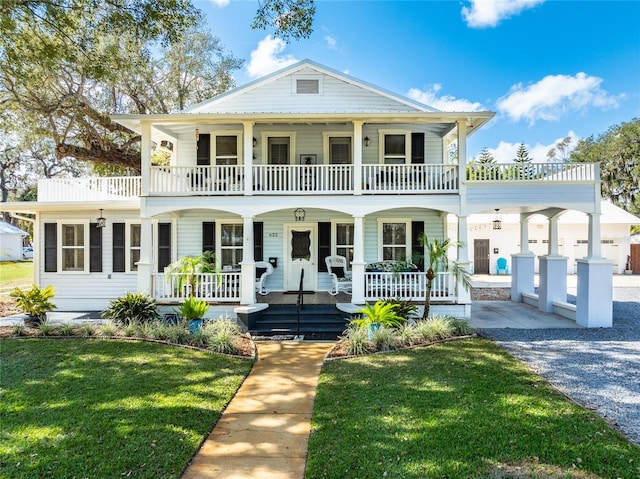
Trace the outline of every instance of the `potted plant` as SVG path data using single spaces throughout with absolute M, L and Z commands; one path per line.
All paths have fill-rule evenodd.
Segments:
M 202 328 L 203 316 L 207 313 L 209 306 L 206 301 L 190 296 L 174 311 L 187 323 L 190 334 L 194 334 Z
M 383 301 L 378 301 L 372 305 L 368 303 L 362 308 L 355 312 L 361 315 L 360 317 L 351 321 L 352 324 L 368 329 L 368 334 L 370 341 L 373 337 L 374 331 L 382 326 L 393 327 L 399 327 L 407 320 L 395 313 L 399 306 L 398 304 L 390 303 Z
M 17 299 L 16 304 L 28 317 L 24 322 L 37 325 L 46 319 L 46 313 L 58 307 L 51 301 L 55 294 L 55 289 L 50 285 L 42 289 L 34 284 L 30 290 L 23 290 L 19 288 L 15 288 L 9 295 Z

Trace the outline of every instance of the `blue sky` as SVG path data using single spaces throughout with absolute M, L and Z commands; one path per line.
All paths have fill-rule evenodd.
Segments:
M 640 1 L 514 0 L 369 1 L 317 0 L 314 32 L 309 39 L 286 44 L 263 30 L 252 30 L 250 26 L 258 6 L 258 0 L 195 0 L 196 5 L 205 12 L 211 31 L 235 56 L 245 59 L 245 66 L 235 76 L 239 86 L 294 62 L 307 58 L 376 85 L 446 111 L 492 110 L 497 116 L 469 139 L 468 154 L 474 158 L 484 146 L 490 149 L 498 161 L 510 161 L 520 141 L 526 144 L 535 161 L 546 162 L 546 153 L 557 141 L 569 135 L 576 139 L 604 133 L 610 126 L 640 117 Z

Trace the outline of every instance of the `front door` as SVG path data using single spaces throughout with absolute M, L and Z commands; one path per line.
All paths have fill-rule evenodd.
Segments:
M 474 274 L 489 274 L 489 239 L 474 239 Z
M 300 280 L 301 274 L 304 270 L 303 287 L 304 291 L 315 291 L 316 286 L 317 266 L 316 228 L 316 224 L 302 224 L 298 225 L 291 225 L 286 227 L 285 263 L 285 286 L 288 291 L 298 291 L 300 286 Z

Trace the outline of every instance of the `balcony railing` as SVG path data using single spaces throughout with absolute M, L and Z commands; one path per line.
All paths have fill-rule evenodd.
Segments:
M 149 195 L 203 196 L 244 195 L 248 186 L 248 193 L 257 195 L 352 194 L 448 194 L 457 193 L 459 188 L 458 165 L 433 164 L 377 165 L 362 165 L 361 180 L 357 184 L 354 165 L 252 165 L 250 182 L 245 181 L 245 168 L 241 165 L 215 166 L 154 166 L 150 168 Z M 599 165 L 595 163 L 537 163 L 518 165 L 512 164 L 473 164 L 466 166 L 466 180 L 467 184 L 524 182 L 549 183 L 592 182 L 599 180 Z M 138 198 L 141 193 L 141 177 L 89 177 L 85 178 L 57 178 L 38 180 L 38 201 L 100 201 Z
M 141 177 L 85 177 L 81 178 L 58 178 L 42 179 L 38 181 L 38 201 L 99 201 L 114 200 L 137 199 L 141 193 Z
M 238 302 L 240 298 L 240 272 L 223 272 L 219 274 L 205 273 L 195 275 L 195 287 L 192 293 L 190 286 L 185 281 L 186 274 L 152 274 L 152 285 L 153 297 L 157 300 L 175 302 L 180 302 L 190 296 L 212 302 Z
M 425 301 L 427 279 L 425 272 L 365 272 L 365 301 L 375 301 L 381 298 L 399 298 L 403 300 L 418 301 Z M 457 299 L 456 284 L 452 274 L 447 272 L 439 272 L 434 279 L 430 296 L 432 302 L 452 302 Z

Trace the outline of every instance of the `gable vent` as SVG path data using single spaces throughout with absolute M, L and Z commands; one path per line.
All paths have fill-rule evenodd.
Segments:
M 319 81 L 316 79 L 296 79 L 296 94 L 319 94 Z

